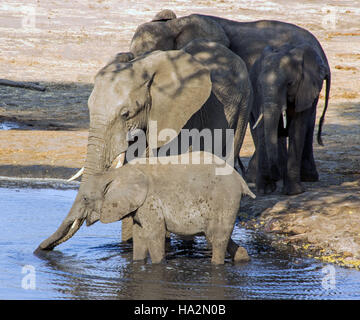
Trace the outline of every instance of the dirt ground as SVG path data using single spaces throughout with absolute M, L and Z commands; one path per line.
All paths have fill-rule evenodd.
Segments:
M 286 197 L 278 192 L 269 196 L 259 196 L 255 201 L 245 198 L 240 216 L 243 226 L 258 229 L 268 234 L 273 240 L 274 246 L 287 246 L 323 260 L 360 269 L 360 76 L 360 1 L 255 1 L 220 0 L 164 1 L 125 1 L 121 0 L 73 1 L 27 1 L 25 5 L 20 1 L 3 0 L 0 4 L 0 78 L 12 80 L 36 82 L 46 86 L 47 90 L 43 92 L 0 86 L 0 126 L 13 130 L 0 130 L 0 176 L 18 177 L 67 178 L 78 168 L 82 167 L 86 152 L 88 120 L 87 100 L 92 88 L 92 82 L 95 74 L 112 56 L 121 51 L 128 51 L 129 43 L 137 25 L 150 20 L 159 11 L 166 8 L 171 9 L 179 16 L 195 13 L 209 14 L 242 21 L 273 19 L 294 23 L 308 29 L 318 38 L 326 53 L 332 70 L 332 82 L 330 102 L 323 131 L 324 148 L 314 144 L 316 161 L 320 175 L 320 181 L 316 183 L 306 183 L 307 192 L 298 196 Z M 251 137 L 247 134 L 241 155 L 247 163 L 254 149 Z M 324 104 L 324 89 L 318 107 L 318 118 Z

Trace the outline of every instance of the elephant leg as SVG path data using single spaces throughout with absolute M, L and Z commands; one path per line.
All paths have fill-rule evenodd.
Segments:
M 319 180 L 319 175 L 316 166 L 313 153 L 313 140 L 314 130 L 316 119 L 316 107 L 318 100 L 317 98 L 314 102 L 311 116 L 309 118 L 307 130 L 305 137 L 304 148 L 302 156 L 301 171 L 301 181 L 310 182 L 315 182 Z
M 257 151 L 255 150 L 249 162 L 248 169 L 247 167 L 246 174 L 246 181 L 249 183 L 254 183 L 256 180 L 256 171 L 257 155 Z
M 163 261 L 165 257 L 165 233 L 166 235 L 165 222 L 163 221 L 161 222 L 157 222 L 148 226 L 150 227 L 145 229 L 148 229 L 146 230 L 146 234 L 148 239 L 148 245 L 150 257 L 153 264 L 157 264 Z
M 267 194 L 271 193 L 275 191 L 277 187 L 276 182 L 271 176 L 266 153 L 264 141 L 261 141 L 263 142 L 259 144 L 257 151 L 257 156 L 256 161 L 257 159 L 256 168 L 256 188 L 258 193 L 261 194 Z
M 256 130 L 252 130 L 252 134 L 255 147 L 255 153 L 253 156 L 253 160 L 256 164 L 255 167 L 256 169 L 254 170 L 256 175 L 255 182 L 256 180 L 256 189 L 259 194 L 267 194 L 271 193 L 275 191 L 277 187 L 276 182 L 272 177 L 270 171 L 269 162 L 266 150 L 265 140 L 264 123 L 265 122 L 261 121 L 256 128 Z
M 215 243 L 215 244 L 212 245 L 212 256 L 211 263 L 216 265 L 223 264 L 224 264 L 225 256 L 226 246 Z
M 232 239 L 230 236 L 227 247 L 227 251 L 231 256 L 234 262 L 245 262 L 250 260 L 250 258 L 248 254 L 246 249 L 242 247 L 237 245 Z
M 122 219 L 122 242 L 125 242 L 131 240 L 133 236 L 133 219 L 130 215 L 129 217 L 124 217 L 126 218 Z
M 286 175 L 284 178 L 284 182 L 283 193 L 289 195 L 293 195 L 303 193 L 305 190 L 301 183 L 300 174 L 303 151 L 304 147 L 305 137 L 307 129 L 306 123 L 309 116 L 311 115 L 312 109 L 308 109 L 306 110 L 295 114 L 290 124 L 289 129 L 289 142 L 288 153 L 287 170 Z
M 286 177 L 287 163 L 288 158 L 287 153 L 287 137 L 280 136 L 278 139 L 278 143 L 279 161 L 279 165 L 281 177 L 282 178 L 284 179 L 285 175 Z
M 152 263 L 156 264 L 161 262 L 164 260 L 165 254 L 165 232 L 161 235 L 163 236 L 160 235 L 157 237 L 150 240 L 148 245 L 149 247 L 149 251 Z
M 143 237 L 143 228 L 139 225 L 134 223 L 133 228 L 133 260 L 136 261 L 141 260 L 145 260 L 147 257 L 148 252 L 148 248 L 147 239 Z
M 231 239 L 231 236 L 235 222 L 237 216 L 233 216 L 230 212 L 223 211 L 221 217 L 217 216 L 217 219 L 210 221 L 210 222 L 205 233 L 207 239 L 211 244 L 212 252 L 212 256 L 211 263 L 216 265 L 220 264 L 224 264 L 225 256 L 227 249 L 232 257 L 234 257 L 238 248 L 237 244 Z

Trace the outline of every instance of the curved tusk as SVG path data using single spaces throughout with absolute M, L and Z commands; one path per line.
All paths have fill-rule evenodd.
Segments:
M 67 182 L 73 181 L 74 180 L 82 175 L 84 171 L 84 167 L 82 167 L 77 173 L 67 180 Z
M 120 154 L 114 159 L 112 166 L 113 168 L 114 166 L 115 162 L 116 163 L 115 168 L 119 168 L 119 167 L 123 166 L 125 158 L 125 152 L 124 152 Z
M 65 236 L 57 241 L 53 244 L 52 243 L 52 247 L 58 246 L 60 244 L 67 241 L 68 240 L 78 231 L 82 224 L 84 220 L 85 219 L 76 219 L 72 224 L 69 230 Z
M 77 227 L 79 223 L 79 219 L 76 219 L 71 226 L 70 230 L 72 230 L 72 229 Z
M 287 123 L 287 119 L 286 110 L 284 110 L 282 111 L 283 125 L 284 129 L 286 129 Z
M 253 129 L 255 129 L 258 125 L 262 119 L 263 117 L 263 113 L 261 113 L 256 122 L 252 128 Z

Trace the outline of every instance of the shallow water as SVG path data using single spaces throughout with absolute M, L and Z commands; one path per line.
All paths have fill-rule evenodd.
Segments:
M 133 263 L 131 245 L 119 243 L 121 223 L 105 224 L 97 223 L 90 227 L 82 227 L 74 237 L 54 250 L 37 256 L 32 253 L 41 241 L 55 231 L 71 206 L 77 191 L 73 190 L 40 189 L 28 188 L 0 188 L 0 223 L 1 227 L 0 242 L 0 299 L 191 299 L 360 299 L 360 272 L 345 268 L 328 266 L 312 259 L 294 256 L 289 253 L 277 251 L 269 246 L 266 240 L 254 232 L 235 227 L 233 237 L 238 243 L 246 247 L 252 259 L 249 263 L 234 265 L 229 259 L 224 266 L 213 267 L 210 262 L 211 253 L 202 237 L 197 237 L 194 243 L 185 242 L 173 237 L 168 247 L 166 263 L 159 265 Z M 335 283 L 327 281 L 332 272 Z
M 10 121 L 2 121 L 4 122 L 0 122 L 0 130 L 7 130 L 16 129 L 20 128 L 20 125 L 18 123 Z
M 0 123 L 0 130 L 5 130 L 24 129 L 32 129 L 34 128 L 30 125 L 13 121 L 3 121 L 1 122 Z

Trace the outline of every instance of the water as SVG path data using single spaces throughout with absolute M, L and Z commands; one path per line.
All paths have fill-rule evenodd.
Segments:
M 6 130 L 23 129 L 33 129 L 32 125 L 28 125 L 23 123 L 19 123 L 19 122 L 5 120 L 5 121 L 0 122 L 0 130 Z
M 229 259 L 224 266 L 213 267 L 210 262 L 211 253 L 202 237 L 197 237 L 192 245 L 173 237 L 168 247 L 166 263 L 159 265 L 133 263 L 131 245 L 119 243 L 121 222 L 106 225 L 99 222 L 90 227 L 82 227 L 74 237 L 54 250 L 39 256 L 32 254 L 39 243 L 55 231 L 71 206 L 76 194 L 76 190 L 67 190 L 20 188 L 0 188 L 0 223 L 1 227 L 0 242 L 0 299 L 192 299 L 360 299 L 360 271 L 337 267 L 333 269 L 335 282 L 329 287 L 324 286 L 324 264 L 312 259 L 295 256 L 285 252 L 279 252 L 270 247 L 262 237 L 253 232 L 235 227 L 233 238 L 240 244 L 246 247 L 252 259 L 249 263 L 234 265 Z
M 4 122 L 0 122 L 0 130 L 6 130 L 17 129 L 21 127 L 18 123 L 10 121 L 2 121 Z

